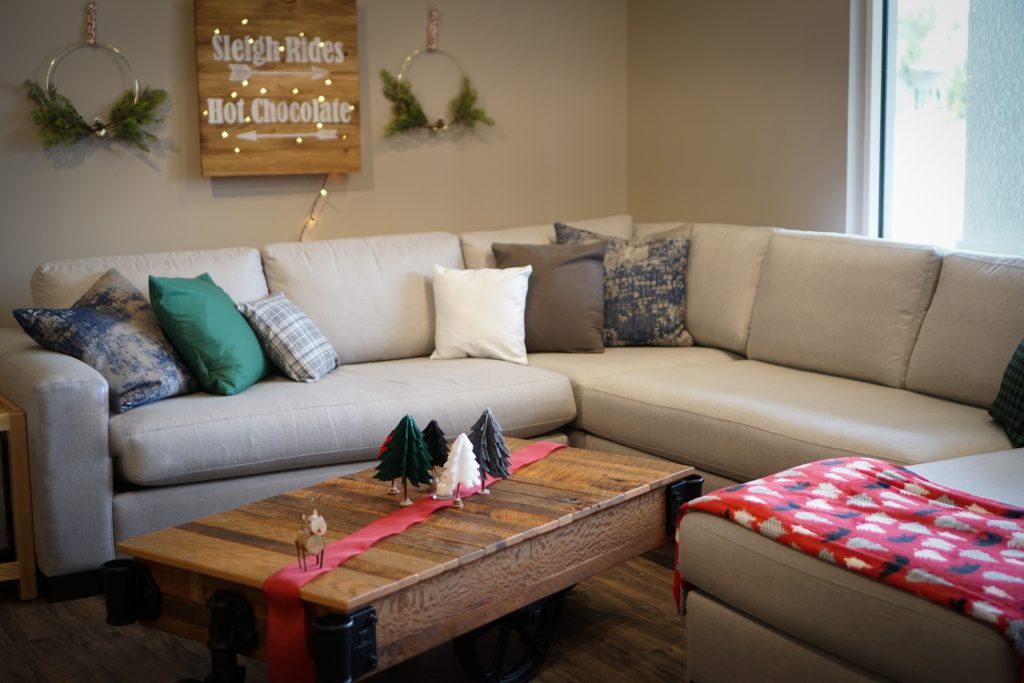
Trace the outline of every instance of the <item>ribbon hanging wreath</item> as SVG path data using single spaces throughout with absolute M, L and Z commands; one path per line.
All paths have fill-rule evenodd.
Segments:
M 146 126 L 161 120 L 157 111 L 168 95 L 165 90 L 146 87 L 140 91 L 139 82 L 129 61 L 115 46 L 95 40 L 95 1 L 91 0 L 88 6 L 87 39 L 63 50 L 51 61 L 43 86 L 30 78 L 22 82 L 28 96 L 36 106 L 31 115 L 45 147 L 71 146 L 86 138 L 115 139 L 134 145 L 144 151 L 149 151 L 148 143 L 158 139 L 155 135 L 145 130 Z M 52 80 L 56 68 L 66 56 L 82 48 L 94 48 L 105 49 L 119 58 L 131 73 L 134 86 L 125 91 L 113 106 L 108 122 L 98 117 L 88 123 L 67 97 L 59 93 Z
M 392 104 L 392 119 L 384 130 L 384 137 L 411 130 L 424 129 L 434 132 L 440 132 L 455 126 L 463 126 L 473 130 L 477 124 L 494 125 L 493 121 L 477 103 L 478 96 L 461 66 L 451 53 L 437 46 L 437 7 L 432 7 L 429 13 L 427 46 L 416 50 L 406 57 L 397 76 L 385 69 L 380 70 L 384 95 Z M 407 73 L 412 63 L 423 54 L 439 54 L 448 57 L 462 73 L 461 85 L 458 94 L 449 103 L 449 119 L 439 118 L 430 121 L 413 91 Z

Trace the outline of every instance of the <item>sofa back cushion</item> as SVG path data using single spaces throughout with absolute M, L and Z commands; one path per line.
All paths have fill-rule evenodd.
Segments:
M 758 288 L 747 350 L 748 357 L 781 365 L 869 381 L 895 387 L 904 387 L 910 354 L 935 289 L 943 257 L 935 248 L 839 235 L 782 231 L 772 235 Z
M 743 354 L 746 350 L 753 308 L 762 266 L 774 228 L 723 224 L 697 223 L 693 228 L 687 274 L 687 302 L 686 325 L 698 345 L 724 349 Z
M 935 294 L 911 357 L 907 378 L 908 389 L 982 407 L 988 406 L 996 397 L 1004 369 L 1024 335 L 1024 258 L 963 253 L 950 253 L 944 259 Z
M 459 235 L 466 268 L 496 268 L 492 245 L 496 243 L 539 245 L 554 244 L 556 239 L 553 221 L 549 223 L 505 229 L 466 232 Z M 633 225 L 631 216 L 623 214 L 591 219 L 563 222 L 572 226 L 611 237 L 627 239 L 633 236 Z
M 431 281 L 434 263 L 447 268 L 462 268 L 463 262 L 458 236 L 448 233 L 418 233 L 266 245 L 261 252 L 270 291 L 280 291 L 312 320 L 337 352 L 342 364 L 396 359 L 430 355 L 434 347 L 434 308 Z
M 33 306 L 47 308 L 69 308 L 105 273 L 112 268 L 116 269 L 148 298 L 150 275 L 161 277 L 196 277 L 205 272 L 238 303 L 267 296 L 268 292 L 258 249 L 245 247 L 194 251 L 163 252 L 76 259 L 48 262 L 37 267 L 30 280 Z

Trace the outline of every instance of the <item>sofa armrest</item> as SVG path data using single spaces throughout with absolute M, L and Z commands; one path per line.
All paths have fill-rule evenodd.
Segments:
M 97 569 L 102 562 L 113 558 L 112 503 L 113 487 L 112 466 L 108 450 L 108 385 L 101 375 L 83 362 L 66 355 L 42 349 L 19 328 L 0 328 L 0 392 L 20 406 L 26 413 L 37 563 L 43 573 L 50 576 Z

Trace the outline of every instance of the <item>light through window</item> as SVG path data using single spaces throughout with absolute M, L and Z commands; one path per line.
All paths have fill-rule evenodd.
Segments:
M 1024 2 L 1017 0 L 887 0 L 884 17 L 885 56 L 881 206 L 880 226 L 883 237 L 903 241 L 937 244 L 946 248 L 1024 254 Z

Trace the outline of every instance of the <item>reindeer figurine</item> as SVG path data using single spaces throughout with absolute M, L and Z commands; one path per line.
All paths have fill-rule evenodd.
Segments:
M 301 525 L 300 530 L 295 539 L 295 544 L 299 565 L 303 571 L 307 571 L 307 557 L 312 556 L 316 559 L 316 568 L 322 568 L 325 548 L 325 542 L 324 538 L 327 528 L 325 520 L 319 513 L 318 508 L 310 498 L 310 512 L 301 514 Z

